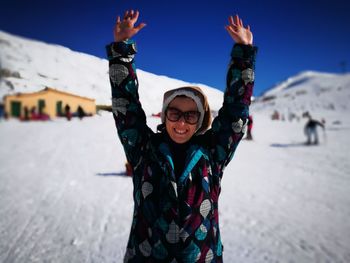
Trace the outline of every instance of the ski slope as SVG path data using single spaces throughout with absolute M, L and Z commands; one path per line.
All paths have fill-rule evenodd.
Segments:
M 60 119 L 48 122 L 20 122 L 16 120 L 0 121 L 0 237 L 0 262 L 122 262 L 130 228 L 133 205 L 131 178 L 124 176 L 124 154 L 116 133 L 111 113 L 104 114 L 82 120 L 74 119 L 70 122 Z M 321 142 L 319 146 L 304 147 L 303 122 L 275 122 L 261 114 L 255 114 L 253 136 L 255 141 L 242 141 L 233 160 L 225 170 L 219 207 L 225 262 L 350 262 L 350 156 L 348 152 L 350 125 L 328 126 L 325 134 L 320 133 Z M 160 119 L 148 117 L 148 123 L 154 129 Z

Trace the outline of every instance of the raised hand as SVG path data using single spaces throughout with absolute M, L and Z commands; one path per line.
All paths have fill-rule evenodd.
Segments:
M 135 28 L 135 24 L 137 21 L 139 16 L 139 12 L 137 11 L 131 10 L 127 10 L 124 15 L 123 21 L 122 19 L 121 21 L 120 16 L 118 16 L 116 24 L 114 28 L 114 38 L 115 42 L 118 42 L 123 41 L 132 37 L 139 32 L 142 28 L 146 26 L 146 24 L 145 23 L 141 23 L 137 26 Z
M 237 14 L 234 18 L 231 15 L 229 18 L 229 25 L 225 26 L 226 29 L 230 35 L 237 44 L 252 45 L 253 43 L 253 35 L 251 31 L 250 30 L 250 26 L 245 27 L 244 28 L 242 18 L 241 20 Z

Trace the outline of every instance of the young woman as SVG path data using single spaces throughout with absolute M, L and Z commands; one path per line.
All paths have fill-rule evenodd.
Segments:
M 191 86 L 168 91 L 164 95 L 162 111 L 162 122 L 156 134 L 146 125 L 146 117 L 139 100 L 138 83 L 134 62 L 136 52 L 135 43 L 130 39 L 144 27 L 144 22 L 135 27 L 140 12 L 131 10 L 126 12 L 122 20 L 118 17 L 114 32 L 114 42 L 107 46 L 110 79 L 112 90 L 112 108 L 116 126 L 128 160 L 133 170 L 133 183 L 134 211 L 130 234 L 124 262 L 222 262 L 223 247 L 221 242 L 218 212 L 218 200 L 221 188 L 220 184 L 224 169 L 232 158 L 236 148 L 243 136 L 249 114 L 248 110 L 254 82 L 254 68 L 256 48 L 252 46 L 253 36 L 249 27 L 244 27 L 242 21 L 238 16 L 230 17 L 226 29 L 236 43 L 232 49 L 223 106 L 211 125 L 210 109 L 205 95 L 200 88 Z

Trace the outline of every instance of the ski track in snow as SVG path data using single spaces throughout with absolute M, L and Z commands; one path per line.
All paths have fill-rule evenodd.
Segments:
M 81 120 L 74 119 L 70 122 L 59 120 L 47 122 L 24 123 L 13 120 L 0 122 L 1 147 L 0 152 L 0 262 L 122 262 L 130 228 L 133 209 L 131 178 L 123 176 L 125 157 L 110 113 Z M 321 145 L 308 147 L 302 144 L 305 139 L 302 130 L 303 122 L 272 122 L 262 115 L 256 115 L 254 120 L 253 141 L 242 141 L 232 161 L 225 170 L 219 207 L 222 240 L 224 245 L 224 262 L 332 262 L 343 263 L 350 262 L 350 177 L 350 159 L 347 148 L 349 144 L 348 129 L 328 129 L 325 136 L 320 130 Z M 149 125 L 154 129 L 159 120 L 150 118 Z

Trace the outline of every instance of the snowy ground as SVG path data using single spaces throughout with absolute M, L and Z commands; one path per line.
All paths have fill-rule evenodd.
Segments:
M 24 123 L 13 120 L 0 123 L 0 262 L 121 262 L 129 233 L 132 211 L 132 184 L 130 178 L 123 176 L 125 158 L 116 134 L 111 114 L 104 114 L 88 119 L 71 121 L 59 120 L 49 122 Z M 350 156 L 348 152 L 350 126 L 330 127 L 325 134 L 320 133 L 322 145 L 307 147 L 301 144 L 305 140 L 302 130 L 303 123 L 272 122 L 263 116 L 256 115 L 253 134 L 255 142 L 243 141 L 237 151 L 234 159 L 225 170 L 220 205 L 220 219 L 224 249 L 224 262 L 350 262 Z M 155 127 L 157 119 L 149 119 L 150 126 Z

